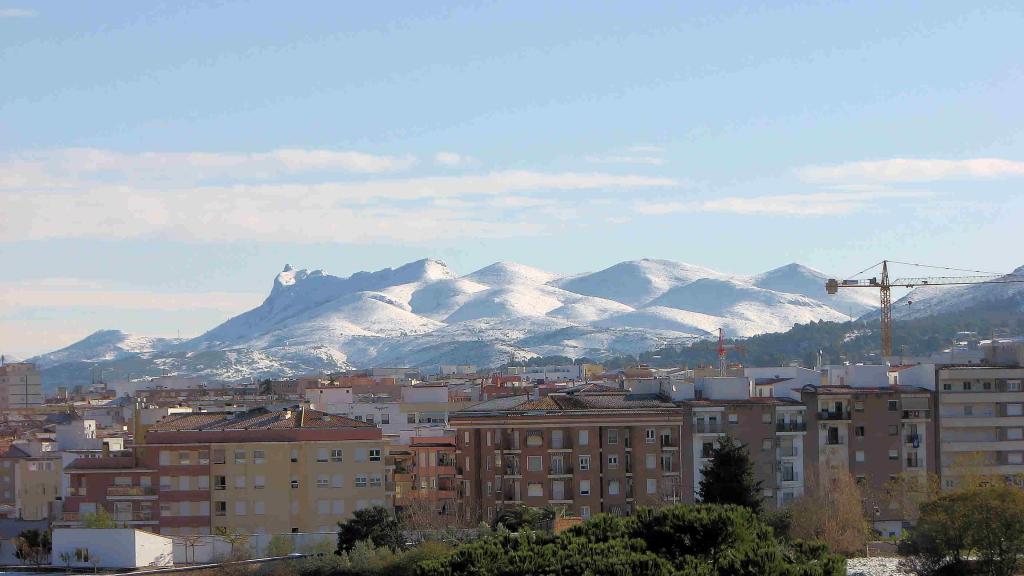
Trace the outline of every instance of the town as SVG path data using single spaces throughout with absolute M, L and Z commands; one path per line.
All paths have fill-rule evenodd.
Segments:
M 472 366 L 443 366 L 433 375 L 410 368 L 378 368 L 236 386 L 209 386 L 195 378 L 157 377 L 130 395 L 117 396 L 101 384 L 44 398 L 40 373 L 30 362 L 0 365 L 0 403 L 4 449 L 0 455 L 0 511 L 10 538 L 25 528 L 81 528 L 100 513 L 116 524 L 171 538 L 175 564 L 194 560 L 185 544 L 189 537 L 234 533 L 261 535 L 264 548 L 272 535 L 293 534 L 310 542 L 324 534 L 331 543 L 339 525 L 359 510 L 380 506 L 416 521 L 421 530 L 492 523 L 505 511 L 520 507 L 561 509 L 563 522 L 582 521 L 602 513 L 627 516 L 639 508 L 696 502 L 697 486 L 717 441 L 727 435 L 747 447 L 766 507 L 783 508 L 802 498 L 815 480 L 841 472 L 866 489 L 865 509 L 873 528 L 881 537 L 899 537 L 912 520 L 891 488 L 894 482 L 938 477 L 943 489 L 955 489 L 966 475 L 981 474 L 1021 485 L 1024 474 L 1024 339 L 977 340 L 924 358 L 892 357 L 888 363 L 774 367 L 731 365 L 665 369 L 640 366 L 608 371 L 595 364 L 507 367 L 491 372 Z M 8 547 L 0 563 L 18 563 Z

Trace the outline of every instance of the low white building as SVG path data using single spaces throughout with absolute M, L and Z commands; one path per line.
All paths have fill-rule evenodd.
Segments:
M 52 535 L 52 562 L 56 565 L 69 565 L 73 567 L 94 567 L 124 569 L 129 568 L 173 566 L 174 556 L 173 540 L 168 537 L 132 528 L 91 529 L 87 528 L 54 528 Z M 68 561 L 62 559 L 66 553 Z

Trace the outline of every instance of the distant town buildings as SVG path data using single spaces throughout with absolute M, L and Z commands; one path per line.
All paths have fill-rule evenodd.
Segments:
M 34 407 L 43 405 L 44 401 L 42 386 L 41 374 L 33 363 L 5 363 L 0 365 L 0 410 L 4 411 L 13 409 Z

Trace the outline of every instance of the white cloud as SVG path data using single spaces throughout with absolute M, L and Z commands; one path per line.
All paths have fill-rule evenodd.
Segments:
M 34 17 L 38 14 L 34 10 L 18 8 L 0 8 L 0 18 L 29 18 Z
M 980 158 L 959 160 L 917 159 L 894 158 L 885 160 L 853 162 L 829 165 L 812 165 L 796 169 L 797 176 L 804 181 L 818 183 L 872 182 L 921 182 L 945 180 L 984 179 L 1019 176 L 1024 176 L 1024 162 L 993 158 Z
M 751 215 L 814 216 L 840 215 L 869 209 L 875 201 L 887 199 L 910 198 L 930 196 L 930 192 L 889 190 L 862 193 L 840 192 L 770 195 L 746 197 L 727 197 L 681 202 L 677 201 L 663 202 L 640 202 L 633 204 L 634 211 L 646 215 L 660 215 L 693 212 L 712 212 Z
M 442 151 L 435 154 L 434 159 L 435 163 L 442 166 L 452 167 L 463 166 L 473 163 L 473 158 L 458 153 L 446 151 Z
M 215 292 L 180 293 L 172 292 L 158 292 L 110 287 L 95 281 L 70 278 L 45 278 L 33 281 L 0 283 L 0 313 L 6 309 L 19 310 L 30 308 L 96 308 L 126 310 L 150 310 L 169 311 L 203 309 L 213 310 L 234 314 L 257 306 L 266 296 L 256 293 Z

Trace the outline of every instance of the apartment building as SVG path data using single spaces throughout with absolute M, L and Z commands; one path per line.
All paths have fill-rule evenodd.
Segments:
M 454 436 L 442 436 L 440 437 L 413 437 L 407 447 L 403 446 L 395 454 L 393 462 L 394 508 L 399 512 L 405 509 L 416 508 L 418 513 L 426 507 L 443 516 L 451 516 L 457 514 L 456 443 Z
M 23 363 L 14 363 L 0 364 L 0 410 L 4 411 L 22 408 L 29 408 L 43 405 L 44 401 L 42 386 L 41 374 L 33 363 L 21 362 Z
M 601 512 L 628 514 L 637 506 L 679 501 L 683 496 L 680 447 L 683 436 L 683 409 L 658 394 L 637 394 L 594 384 L 565 393 L 556 393 L 531 401 L 527 396 L 500 398 L 482 403 L 452 414 L 449 421 L 456 430 L 456 464 L 461 512 L 470 518 L 477 517 L 490 521 L 501 508 L 523 505 L 536 507 L 563 506 L 568 513 L 586 518 Z
M 34 454 L 15 444 L 0 454 L 0 504 L 13 507 L 15 517 L 26 520 L 45 520 L 52 516 L 54 505 L 61 493 L 61 468 L 59 455 L 51 452 Z
M 922 481 L 927 473 L 938 471 L 933 457 L 936 434 L 933 416 L 933 392 L 923 387 L 896 385 L 867 385 L 878 379 L 873 377 L 870 382 L 853 379 L 843 379 L 844 383 L 825 386 L 806 385 L 802 390 L 802 398 L 808 409 L 808 462 L 820 481 L 835 471 L 848 472 L 866 488 L 868 511 L 876 528 L 885 534 L 898 535 L 903 525 L 902 511 L 886 497 L 886 484 L 900 476 L 920 476 Z
M 380 429 L 371 424 L 303 408 L 273 411 L 262 408 L 240 413 L 171 414 L 147 429 L 144 444 L 134 446 L 131 454 L 76 460 L 65 469 L 71 486 L 64 507 L 64 522 L 71 525 L 81 521 L 81 515 L 103 507 L 123 524 L 143 526 L 168 534 L 207 534 L 221 527 L 251 533 L 335 531 L 337 522 L 349 518 L 354 510 L 375 505 L 386 505 L 384 455 L 386 448 Z
M 939 445 L 938 456 L 941 481 L 944 488 L 956 488 L 964 479 L 964 475 L 983 476 L 995 480 L 1005 480 L 1024 487 L 1024 375 L 1024 368 L 970 366 L 940 368 L 937 372 L 937 401 Z

